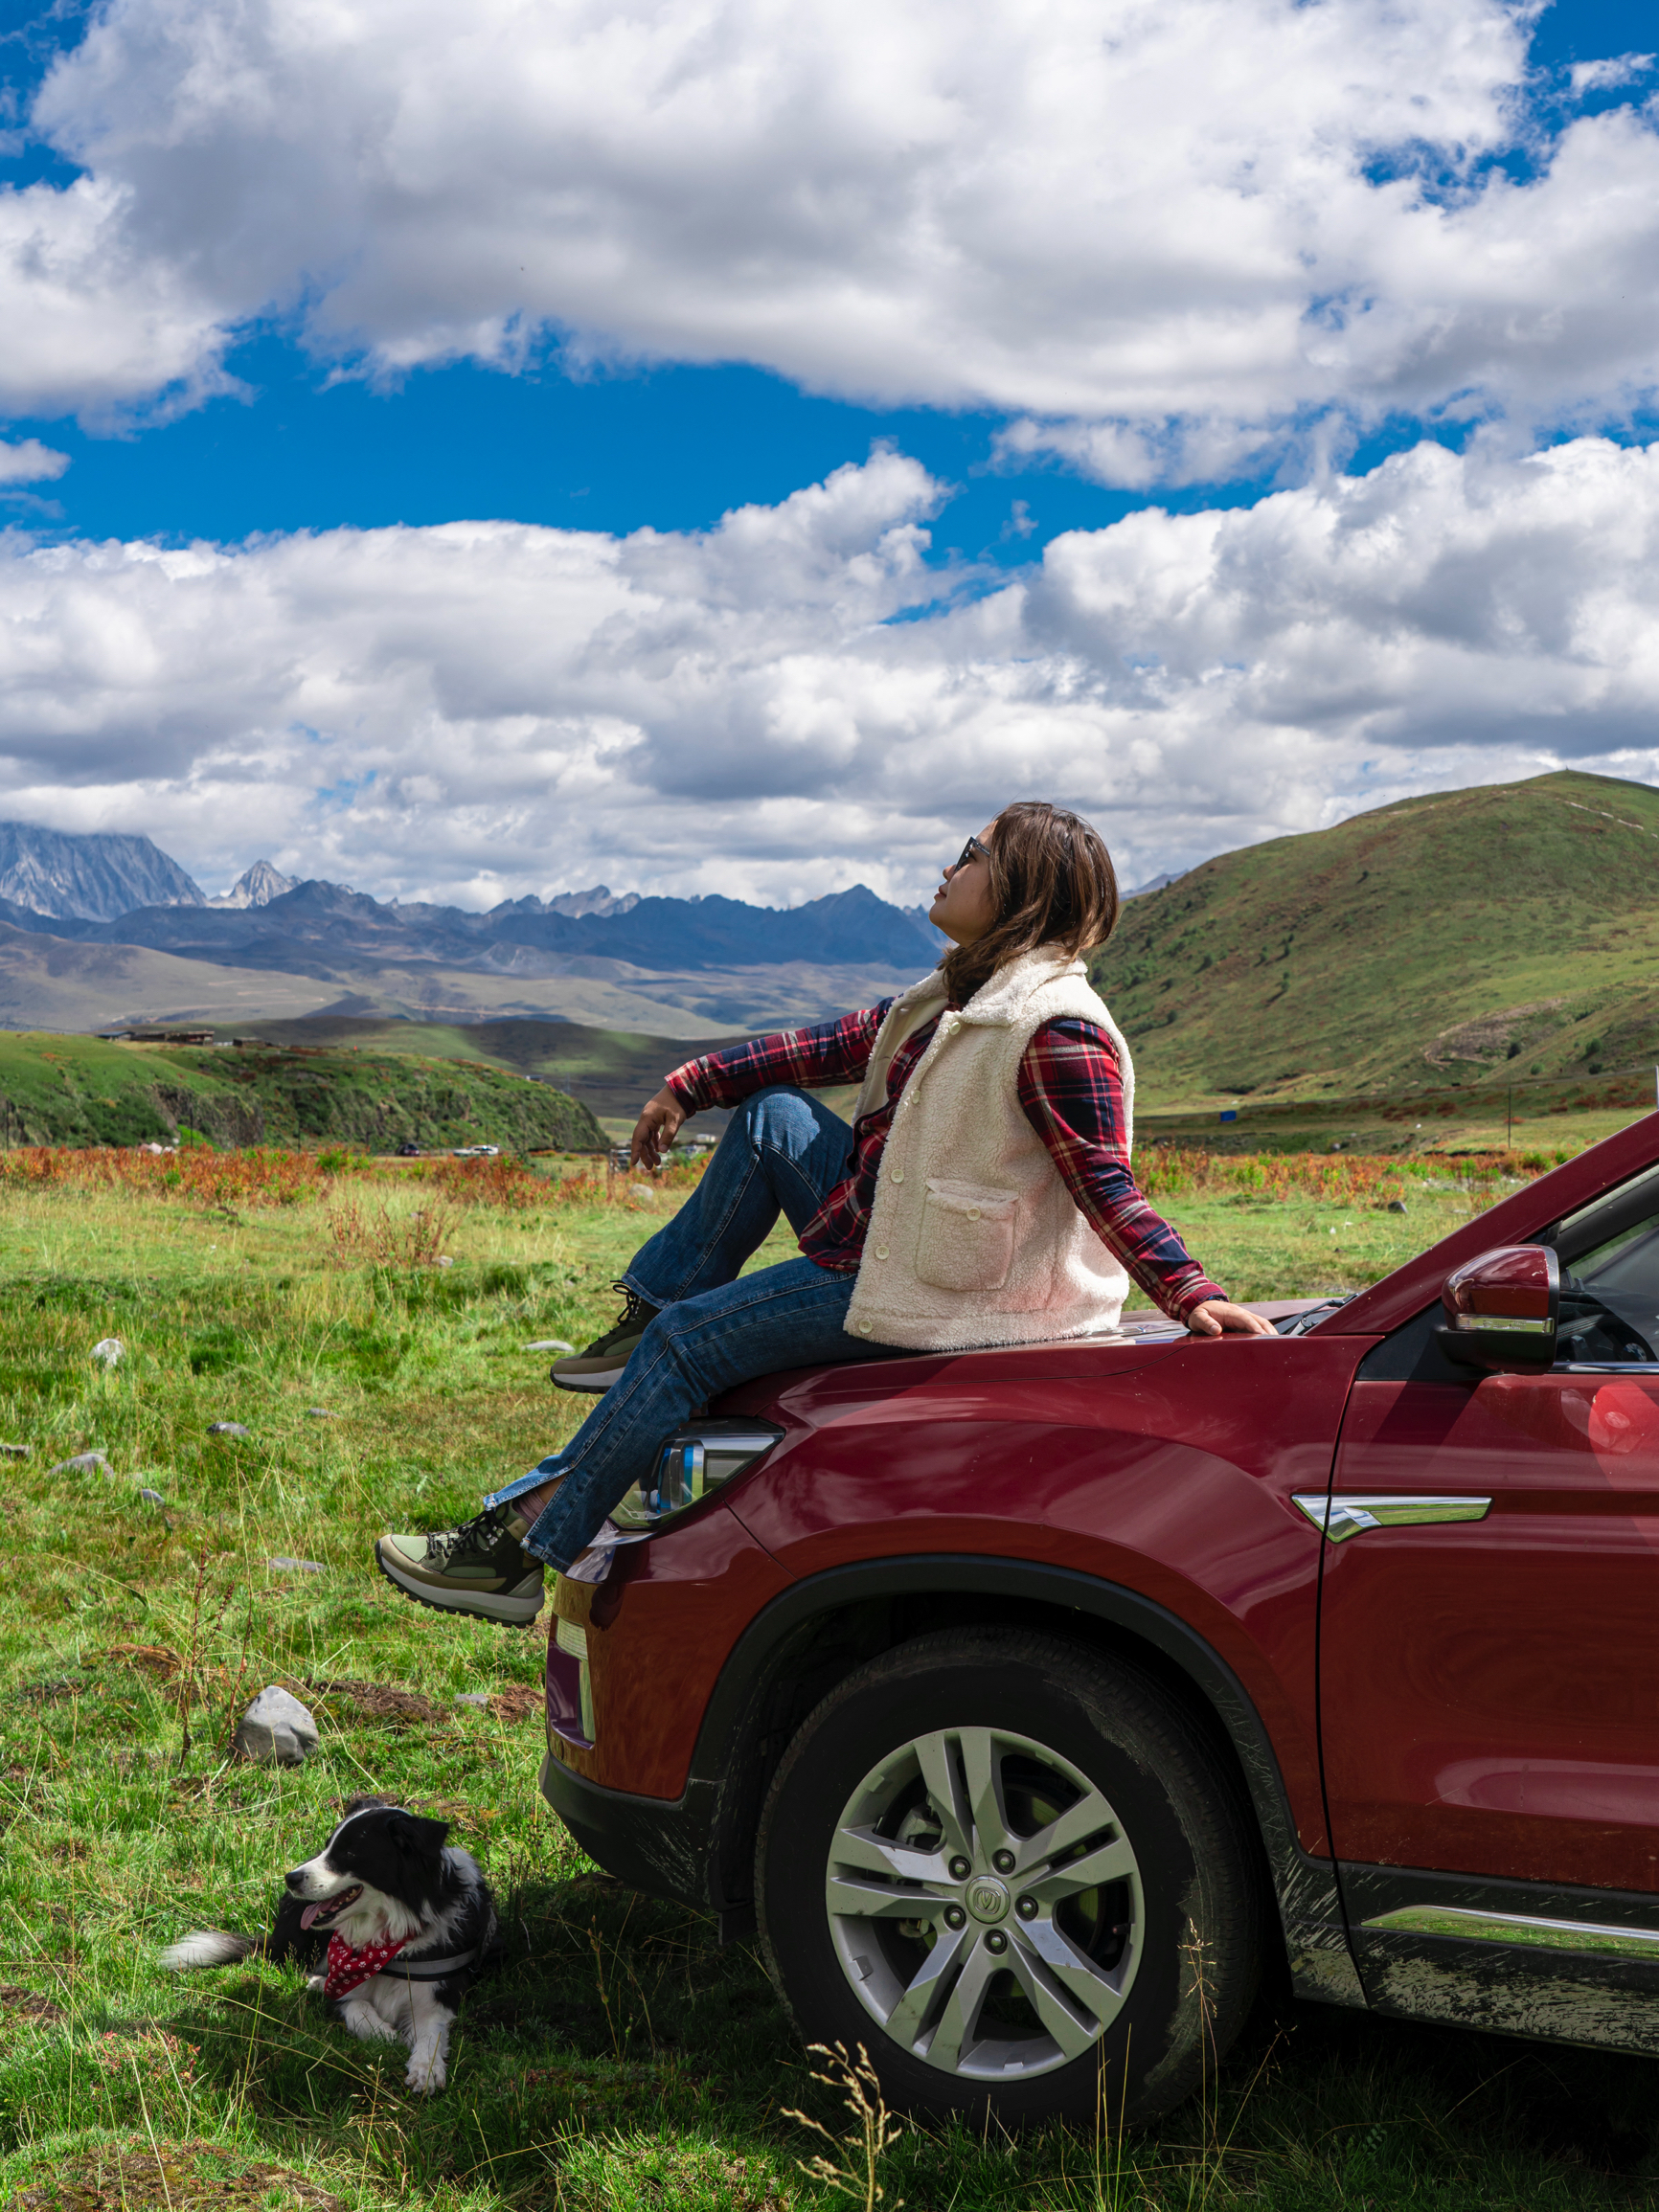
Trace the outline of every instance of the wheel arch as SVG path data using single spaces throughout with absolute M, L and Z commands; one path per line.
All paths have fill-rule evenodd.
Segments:
M 1274 1892 L 1293 1983 L 1300 1996 L 1359 2006 L 1365 2002 L 1350 1952 L 1332 1864 L 1301 1849 L 1273 1743 L 1251 1697 L 1228 1662 L 1179 1616 L 1135 1591 L 1073 1569 L 994 1556 L 933 1554 L 858 1562 L 804 1578 L 774 1598 L 749 1624 L 728 1657 L 703 1717 L 692 1761 L 690 1782 L 712 1792 L 715 1806 L 708 1870 L 709 1892 L 729 1930 L 746 1928 L 752 1907 L 752 1860 L 760 1810 L 772 1773 L 805 1715 L 852 1669 L 898 1643 L 941 1626 L 995 1621 L 1041 1629 L 1135 1659 L 1171 1689 L 1216 1738 L 1248 1799 Z

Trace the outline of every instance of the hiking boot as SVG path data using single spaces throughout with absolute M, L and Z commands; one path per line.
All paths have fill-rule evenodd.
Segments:
M 522 1548 L 532 1519 L 507 1502 L 489 1509 L 458 1527 L 429 1534 L 383 1534 L 375 1543 L 375 1558 L 381 1573 L 408 1597 L 435 1609 L 473 1615 L 504 1625 L 529 1626 L 542 1608 L 544 1566 Z
M 560 1388 L 577 1392 L 603 1393 L 619 1379 L 632 1351 L 660 1309 L 640 1296 L 620 1279 L 611 1288 L 624 1294 L 625 1303 L 618 1323 L 580 1353 L 559 1358 L 551 1368 L 551 1380 Z

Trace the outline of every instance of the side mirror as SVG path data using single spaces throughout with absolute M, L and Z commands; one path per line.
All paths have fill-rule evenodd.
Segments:
M 1436 1334 L 1447 1358 L 1469 1366 L 1494 1371 L 1544 1369 L 1556 1359 L 1560 1290 L 1559 1266 L 1555 1251 L 1540 1245 L 1496 1248 L 1455 1271 L 1446 1280 L 1441 1296 L 1447 1320 Z

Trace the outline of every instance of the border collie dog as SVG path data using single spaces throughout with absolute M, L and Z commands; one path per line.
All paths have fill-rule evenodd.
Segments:
M 476 1862 L 465 1850 L 446 1844 L 447 1825 L 369 1796 L 350 1800 L 344 1817 L 320 1854 L 289 1872 L 273 1930 L 261 1939 L 211 1930 L 190 1933 L 167 1948 L 161 1961 L 174 1970 L 219 1966 L 254 1957 L 313 1961 L 327 1947 L 322 1969 L 307 1984 L 327 1999 L 331 2017 L 363 2041 L 401 2041 L 411 2052 L 405 2079 L 410 2089 L 429 2093 L 444 2088 L 449 2036 L 462 1998 L 495 1941 L 497 1920 L 489 1892 Z

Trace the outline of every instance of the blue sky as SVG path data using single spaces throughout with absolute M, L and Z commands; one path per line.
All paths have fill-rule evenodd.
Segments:
M 1152 502 L 1181 512 L 1259 498 L 1271 474 L 1132 490 L 1090 483 L 1057 458 L 1038 467 L 1013 467 L 992 450 L 1005 415 L 930 408 L 875 409 L 807 393 L 763 368 L 665 365 L 564 372 L 557 342 L 543 345 L 534 365 L 514 374 L 464 362 L 375 378 L 302 344 L 291 319 L 257 319 L 225 356 L 240 391 L 164 421 L 85 429 L 73 416 L 15 416 L 5 427 L 12 439 L 35 436 L 72 460 L 62 480 L 11 497 L 15 519 L 37 530 L 91 537 L 239 540 L 254 532 L 503 518 L 612 532 L 704 529 L 733 506 L 774 503 L 888 440 L 956 489 L 936 531 L 935 556 L 1027 563 L 1057 531 L 1101 528 Z M 20 119 L 0 181 L 70 180 L 76 168 L 27 129 L 26 99 L 57 53 L 79 43 L 90 11 L 82 6 L 3 0 L 8 79 Z M 1620 0 L 1558 0 L 1538 17 L 1530 60 L 1542 73 L 1659 43 L 1659 9 Z M 1466 428 L 1398 415 L 1358 439 L 1345 465 L 1356 471 L 1427 435 L 1461 443 Z M 1590 100 L 1591 107 L 1624 97 L 1616 88 Z
M 1584 0 L 1534 11 L 1496 0 L 973 1 L 971 35 L 956 0 L 341 0 L 318 11 L 268 0 L 0 1 L 0 811 L 64 828 L 143 827 L 212 885 L 261 856 L 386 892 L 480 901 L 585 881 L 791 900 L 862 880 L 906 901 L 926 892 L 941 854 L 1013 791 L 1059 797 L 1101 819 L 1130 880 L 1405 794 L 1576 765 L 1659 779 L 1659 485 L 1648 460 L 1659 377 L 1659 10 Z
M 266 328 L 228 354 L 227 368 L 248 387 L 248 397 L 221 397 L 170 422 L 120 435 L 90 435 L 76 422 L 19 417 L 6 427 L 10 437 L 35 436 L 72 458 L 68 473 L 31 501 L 30 524 L 92 536 L 239 539 L 251 532 L 503 518 L 603 531 L 702 530 L 734 506 L 774 503 L 887 440 L 958 488 L 937 530 L 939 554 L 1021 562 L 1058 530 L 1102 527 L 1147 499 L 1087 483 L 1061 465 L 1015 471 L 992 463 L 997 418 L 918 409 L 876 411 L 802 393 L 772 372 L 744 366 L 561 373 L 557 357 L 516 375 L 464 363 L 416 371 L 394 383 L 331 378 L 288 333 Z M 1172 496 L 1186 509 L 1215 503 L 1216 487 L 1190 485 Z

